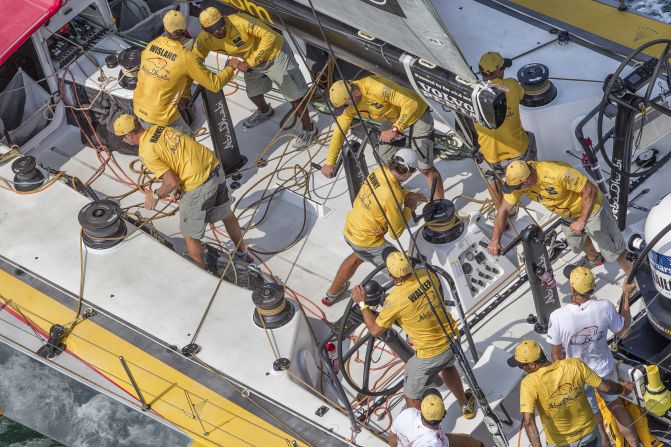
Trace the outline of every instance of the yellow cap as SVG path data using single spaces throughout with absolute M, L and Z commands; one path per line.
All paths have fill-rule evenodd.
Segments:
M 515 367 L 530 363 L 535 362 L 541 358 L 542 350 L 540 345 L 534 340 L 526 339 L 518 344 L 515 350 L 515 354 L 507 360 L 508 366 Z
M 389 254 L 386 260 L 387 268 L 390 275 L 396 278 L 401 278 L 411 273 L 412 273 L 412 268 L 410 263 L 407 257 L 403 253 L 396 251 Z
M 483 54 L 480 59 L 479 64 L 481 71 L 485 73 L 491 73 L 507 65 L 505 60 L 499 52 L 490 51 Z
M 506 184 L 510 186 L 518 186 L 522 183 L 528 178 L 530 174 L 530 170 L 528 165 L 526 161 L 520 160 L 516 160 L 509 164 L 506 169 Z
M 591 291 L 595 290 L 595 279 L 593 274 L 589 268 L 583 267 L 575 267 L 570 274 L 570 284 L 573 289 L 577 292 L 584 295 Z
M 430 389 L 425 392 L 420 405 L 421 413 L 425 420 L 430 421 L 439 421 L 444 418 L 446 411 L 442 397 L 438 391 L 434 389 Z
M 182 13 L 175 10 L 171 10 L 166 13 L 163 18 L 163 24 L 166 31 L 170 33 L 173 33 L 179 30 L 186 30 L 186 20 Z
M 331 102 L 333 106 L 338 107 L 344 106 L 347 101 L 350 97 L 348 89 L 345 81 L 340 80 L 333 83 L 329 91 L 329 97 Z
M 116 118 L 113 124 L 113 129 L 116 136 L 124 136 L 132 131 L 136 129 L 136 119 L 131 115 L 127 114 L 123 114 Z
M 200 13 L 199 18 L 201 24 L 205 29 L 215 24 L 222 19 L 222 15 L 219 10 L 214 7 L 208 7 Z

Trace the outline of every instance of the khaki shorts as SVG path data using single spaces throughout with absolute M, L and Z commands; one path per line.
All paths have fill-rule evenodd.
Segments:
M 416 400 L 420 399 L 427 386 L 427 383 L 432 375 L 439 372 L 444 368 L 454 366 L 456 360 L 451 349 L 448 347 L 444 352 L 429 358 L 418 358 L 416 354 L 411 357 L 406 364 L 405 369 L 404 394 L 410 398 Z
M 434 167 L 434 159 L 433 140 L 430 138 L 434 128 L 434 122 L 430 110 L 428 110 L 412 125 L 408 129 L 405 133 L 410 135 L 411 139 L 411 148 L 418 152 L 419 159 L 418 168 L 421 170 L 426 170 Z M 394 155 L 401 148 L 397 145 L 380 143 L 378 147 L 378 153 L 382 161 L 386 166 Z M 380 130 L 386 130 L 392 127 L 392 122 L 384 122 Z
M 598 429 L 594 429 L 593 431 L 579 439 L 569 444 L 561 446 L 552 444 L 548 442 L 548 447 L 599 447 L 601 444 L 600 433 Z
M 182 132 L 188 135 L 192 135 L 192 130 L 188 124 L 180 114 L 178 119 L 171 123 L 167 126 Z M 155 125 L 146 121 L 145 121 L 138 117 L 138 119 L 143 128 L 148 128 Z
M 567 244 L 575 254 L 583 252 L 585 239 L 588 235 L 598 246 L 599 250 L 606 261 L 611 262 L 615 261 L 625 249 L 625 245 L 623 236 L 617 225 L 617 222 L 611 211 L 607 200 L 602 200 L 602 205 L 600 210 L 592 215 L 588 220 L 585 229 L 584 234 L 579 235 L 572 232 L 569 227 L 565 226 L 561 227 L 563 233 L 566 238 Z
M 398 250 L 392 244 L 385 240 L 382 244 L 376 247 L 362 247 L 354 244 L 345 237 L 346 242 L 353 250 L 359 259 L 365 262 L 369 262 L 377 266 L 382 265 L 385 263 L 387 255 L 392 252 Z
M 287 45 L 285 44 L 280 52 L 273 60 L 262 63 L 252 68 L 252 70 L 244 73 L 244 78 L 248 97 L 253 97 L 265 94 L 271 90 L 274 82 L 277 86 L 278 90 L 285 96 L 288 101 L 295 101 L 303 97 L 307 91 L 308 87 L 306 82 L 294 57 Z
M 486 178 L 490 183 L 494 183 L 497 178 L 503 179 L 505 176 L 505 171 L 508 165 L 517 160 L 531 161 L 537 161 L 537 148 L 535 136 L 532 132 L 526 132 L 528 136 L 528 144 L 527 149 L 524 154 L 520 155 L 520 156 L 498 162 L 490 165 L 484 160 L 482 168 Z
M 225 176 L 220 166 L 217 166 L 214 173 L 203 184 L 191 191 L 182 194 L 179 205 L 180 225 L 180 230 L 183 235 L 200 240 L 204 236 L 205 228 L 208 223 L 215 223 L 224 219 L 231 215 L 232 212 L 230 206 L 232 199 L 229 194 L 227 189 Z

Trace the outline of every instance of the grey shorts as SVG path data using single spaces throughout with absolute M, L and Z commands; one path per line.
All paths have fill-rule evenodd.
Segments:
M 171 123 L 167 126 L 182 132 L 188 135 L 192 135 L 192 130 L 188 124 L 180 114 L 178 119 Z M 154 125 L 154 124 L 148 122 L 141 119 L 141 118 L 137 117 L 139 121 L 143 128 L 148 128 Z
M 419 161 L 418 166 L 420 170 L 431 169 L 434 165 L 434 157 L 433 140 L 430 138 L 434 128 L 434 122 L 430 110 L 427 110 L 416 122 L 405 131 L 411 138 L 411 149 L 418 151 Z M 394 155 L 401 147 L 396 145 L 380 143 L 378 147 L 378 153 L 382 161 L 386 166 Z M 386 130 L 392 127 L 392 122 L 384 122 L 382 126 L 381 130 Z
M 611 211 L 607 200 L 602 200 L 602 205 L 600 210 L 589 218 L 585 227 L 584 234 L 579 235 L 574 233 L 566 226 L 561 227 L 563 233 L 566 238 L 567 243 L 574 253 L 581 253 L 584 248 L 585 237 L 588 236 L 598 245 L 599 250 L 606 261 L 611 262 L 615 261 L 625 249 L 625 245 L 623 236 L 617 225 L 617 222 Z
M 600 434 L 598 429 L 594 429 L 592 432 L 573 442 L 569 444 L 559 446 L 552 444 L 548 442 L 548 447 L 600 447 L 601 444 L 600 439 Z
M 232 212 L 230 206 L 232 199 L 229 194 L 227 189 L 225 176 L 220 166 L 218 166 L 215 173 L 208 180 L 198 187 L 191 191 L 182 194 L 179 205 L 180 225 L 180 230 L 183 235 L 200 240 L 204 236 L 205 228 L 208 223 L 215 223 L 228 217 Z
M 380 245 L 376 247 L 362 247 L 354 244 L 345 237 L 345 241 L 352 249 L 359 259 L 365 262 L 369 262 L 377 266 L 382 265 L 385 263 L 387 255 L 392 252 L 398 249 L 386 240 Z
M 585 393 L 594 414 L 601 412 L 597 402 L 596 397 L 596 392 L 598 392 L 602 400 L 607 404 L 615 401 L 620 397 L 617 395 L 607 394 L 595 389 L 587 384 L 585 387 Z M 616 371 L 616 367 L 611 372 L 611 373 L 602 378 L 608 379 L 617 383 L 618 379 Z
M 433 357 L 429 358 L 418 358 L 416 354 L 411 357 L 406 364 L 405 369 L 404 390 L 404 394 L 411 399 L 421 399 L 422 394 L 426 388 L 430 377 L 444 368 L 454 366 L 456 360 L 451 349 L 448 347 L 444 352 Z
M 244 78 L 248 97 L 255 97 L 269 92 L 272 88 L 273 83 L 277 85 L 278 90 L 285 96 L 288 101 L 294 101 L 303 97 L 307 91 L 308 86 L 291 51 L 285 43 L 281 51 L 273 60 L 262 63 L 252 68 L 252 70 L 244 73 Z
M 498 162 L 490 165 L 485 161 L 483 163 L 484 165 L 482 169 L 488 181 L 492 184 L 497 178 L 502 179 L 505 175 L 505 171 L 508 165 L 517 160 L 533 161 L 537 161 L 537 148 L 535 136 L 532 132 L 526 132 L 528 136 L 528 144 L 527 149 L 524 154 L 520 155 L 520 156 Z

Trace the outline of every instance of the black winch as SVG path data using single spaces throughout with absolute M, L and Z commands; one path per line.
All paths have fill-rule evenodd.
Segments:
M 137 75 L 140 67 L 141 55 L 140 51 L 134 48 L 127 48 L 120 52 L 118 56 L 117 62 L 121 67 L 119 75 L 119 83 L 124 89 L 134 90 L 137 85 Z
M 14 186 L 17 191 L 25 192 L 35 190 L 44 184 L 45 176 L 37 167 L 35 158 L 32 156 L 23 156 L 18 158 L 12 163 L 11 168 L 15 175 L 14 178 Z
M 295 307 L 284 297 L 284 290 L 283 286 L 273 283 L 267 283 L 254 291 L 252 295 L 252 300 L 256 307 L 253 316 L 254 323 L 261 328 L 274 329 L 281 327 L 290 321 L 293 317 L 295 313 Z
M 557 95 L 557 89 L 553 83 L 549 80 L 549 68 L 545 65 L 538 63 L 531 63 L 520 68 L 517 73 L 517 78 L 525 90 L 525 94 L 520 103 L 525 106 L 530 107 L 539 107 L 548 104 L 554 100 Z
M 453 241 L 463 234 L 464 228 L 464 223 L 459 219 L 453 202 L 445 199 L 429 202 L 423 209 L 422 214 L 425 219 L 426 224 L 422 231 L 422 234 L 426 241 L 433 244 L 445 244 Z
M 94 249 L 104 249 L 112 247 L 120 243 L 127 232 L 126 225 L 122 218 L 122 213 L 118 204 L 111 200 L 99 200 L 90 203 L 83 207 L 79 213 L 78 220 L 84 231 L 83 238 L 84 244 L 88 247 Z

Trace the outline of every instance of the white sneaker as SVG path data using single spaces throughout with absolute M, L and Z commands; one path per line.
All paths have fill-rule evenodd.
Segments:
M 317 138 L 319 132 L 317 126 L 313 124 L 313 129 L 308 131 L 309 130 L 301 130 L 296 138 L 294 147 L 298 148 L 306 148 L 315 142 Z
M 270 106 L 266 112 L 262 112 L 258 109 L 250 116 L 243 121 L 243 128 L 249 129 L 255 127 L 265 121 L 269 119 L 274 113 L 272 106 Z

